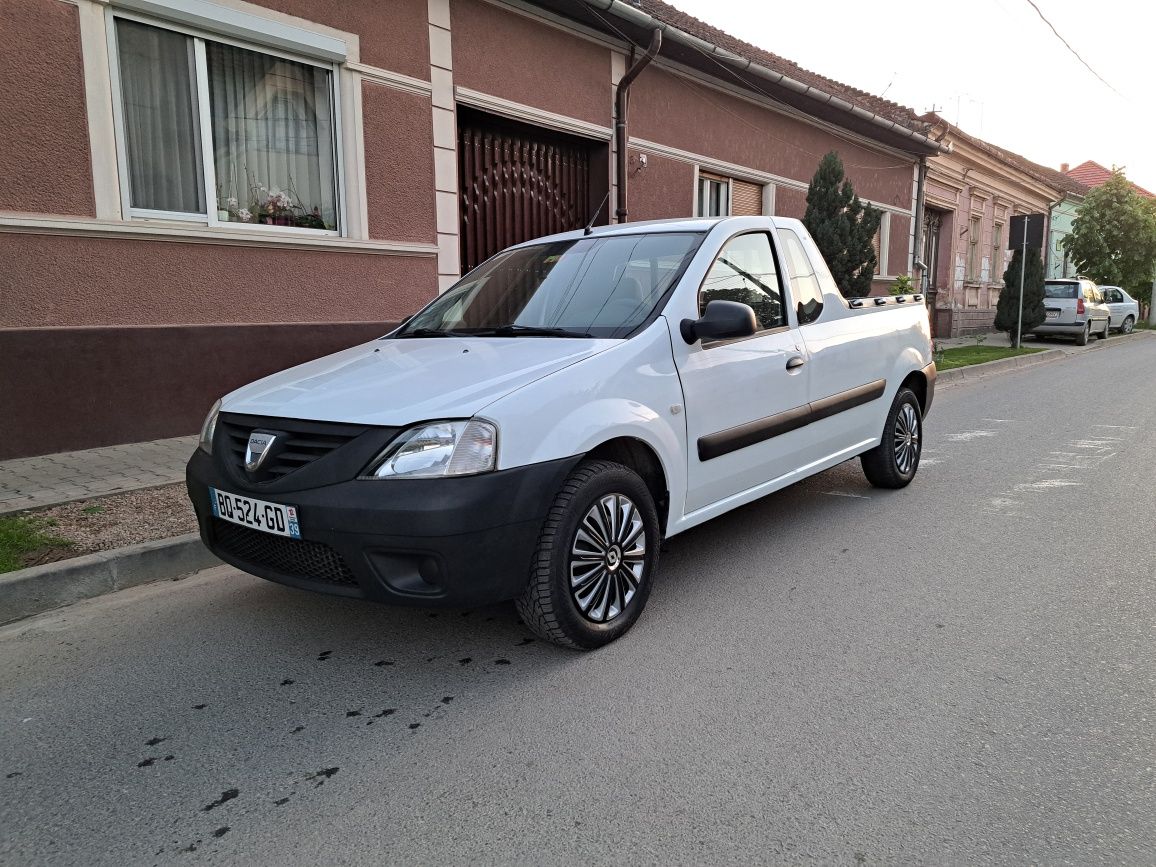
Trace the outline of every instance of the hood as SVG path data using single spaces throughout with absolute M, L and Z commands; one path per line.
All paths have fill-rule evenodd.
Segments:
M 498 338 L 442 337 L 377 340 L 273 374 L 230 393 L 223 399 L 222 411 L 267 416 L 385 426 L 400 426 L 433 419 L 472 417 L 492 402 L 532 382 L 612 347 L 619 340 L 536 337 Z

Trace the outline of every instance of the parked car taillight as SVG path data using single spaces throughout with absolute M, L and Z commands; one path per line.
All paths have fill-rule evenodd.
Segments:
M 1078 315 L 1085 315 L 1085 303 L 1083 298 L 1078 298 L 1076 311 Z

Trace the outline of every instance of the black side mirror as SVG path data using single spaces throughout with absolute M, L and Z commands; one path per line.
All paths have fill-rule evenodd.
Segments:
M 703 339 L 715 340 L 745 337 L 755 334 L 757 330 L 757 320 L 753 309 L 748 305 L 738 302 L 723 300 L 711 300 L 707 305 L 703 316 L 699 320 L 684 319 L 680 324 L 680 331 L 683 338 L 689 345 Z

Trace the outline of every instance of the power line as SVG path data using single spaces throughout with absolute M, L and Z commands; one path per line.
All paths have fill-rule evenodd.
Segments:
M 1083 58 L 1059 32 L 1056 28 L 1044 14 L 1034 0 L 1025 0 L 1035 11 L 1040 18 L 1052 31 L 1056 38 L 1062 42 L 1072 55 L 1076 57 L 1085 68 L 1107 87 L 1119 96 L 1124 96 L 1088 64 Z

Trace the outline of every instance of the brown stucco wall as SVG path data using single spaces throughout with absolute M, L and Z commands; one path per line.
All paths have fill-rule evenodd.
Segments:
M 647 69 L 632 86 L 630 106 L 630 135 L 804 182 L 810 182 L 825 152 L 837 150 L 860 197 L 910 208 L 913 160 L 871 150 L 840 138 L 821 128 L 769 110 L 657 68 Z
M 98 328 L 0 329 L 0 442 L 0 460 L 47 453 L 195 433 L 214 400 L 236 387 L 281 369 L 361 343 L 389 331 L 390 323 L 368 323 Z
M 609 51 L 594 44 L 478 0 L 453 0 L 451 7 L 454 82 L 456 86 L 464 87 L 542 109 L 606 126 L 611 124 L 611 72 Z
M 259 5 L 344 31 L 359 35 L 361 62 L 429 81 L 428 6 L 426 0 L 293 0 L 250 0 Z
M 367 203 L 370 236 L 376 239 L 435 243 L 436 239 L 431 103 L 429 98 L 370 83 L 362 82 Z
M 50 214 L 93 216 L 95 212 L 87 122 L 84 80 L 77 7 L 57 0 L 5 0 L 0 3 L 0 210 Z
M 909 249 L 911 225 L 911 218 L 892 213 L 890 219 L 889 264 L 890 275 L 913 274 L 909 257 Z
M 395 320 L 414 312 L 437 293 L 435 258 L 152 241 L 0 233 L 0 328 L 58 326 L 147 325 L 273 322 L 346 322 Z
M 775 215 L 798 219 L 802 219 L 806 210 L 806 191 L 780 186 L 775 189 Z
M 648 166 L 638 173 L 629 168 L 628 185 L 628 216 L 631 221 L 687 217 L 692 216 L 694 192 L 694 167 L 688 163 L 648 154 Z M 633 158 L 640 152 L 631 148 L 629 153 Z M 637 166 L 636 160 L 630 159 L 630 166 Z M 612 212 L 615 204 L 612 200 L 610 205 Z

